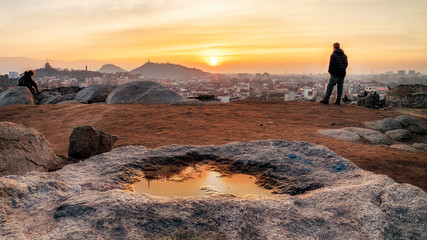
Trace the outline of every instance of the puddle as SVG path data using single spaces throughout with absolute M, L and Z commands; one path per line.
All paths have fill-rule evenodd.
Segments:
M 196 165 L 178 169 L 168 166 L 163 167 L 144 172 L 144 177 L 141 181 L 134 184 L 134 188 L 136 192 L 158 196 L 176 196 L 180 197 L 199 196 L 207 196 L 220 193 L 229 194 L 233 194 L 237 196 L 253 195 L 273 197 L 272 191 L 262 188 L 255 184 L 256 178 L 253 176 L 245 174 L 222 175 L 219 171 L 214 170 L 212 166 L 207 165 L 199 166 Z

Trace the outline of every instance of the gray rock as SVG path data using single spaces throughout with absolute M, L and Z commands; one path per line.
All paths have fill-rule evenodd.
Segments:
M 405 140 L 411 138 L 411 134 L 408 130 L 404 129 L 398 129 L 394 130 L 391 130 L 386 132 L 385 134 L 390 138 L 394 140 L 400 141 Z
M 383 144 L 390 145 L 391 143 L 390 139 L 384 134 L 378 131 L 362 128 L 350 127 L 346 127 L 348 128 L 343 128 L 343 130 L 354 133 L 358 135 L 363 139 L 373 144 Z
M 402 129 L 403 128 L 399 121 L 396 120 L 392 118 L 385 118 L 385 119 L 377 121 L 369 122 L 365 124 L 366 126 L 378 131 L 385 132 L 392 130 L 398 129 Z
M 122 85 L 117 88 L 107 97 L 106 102 L 108 104 L 170 104 L 185 99 L 178 94 L 159 84 L 151 81 L 137 81 L 135 82 L 130 82 Z
M 74 100 L 77 94 L 78 93 L 69 93 L 62 96 L 68 101 L 71 100 Z
M 174 103 L 171 104 L 173 105 L 203 105 L 205 104 L 201 101 L 197 99 L 183 99 L 185 100 L 181 100 Z
M 411 146 L 417 149 L 424 150 L 422 151 L 427 151 L 427 144 L 425 143 L 415 143 Z
M 396 119 L 403 127 L 412 133 L 421 134 L 425 134 L 427 133 L 427 129 L 414 118 L 408 115 L 402 115 L 397 117 L 396 118 Z
M 90 126 L 83 126 L 74 128 L 69 139 L 69 143 L 68 156 L 78 158 L 83 158 L 106 152 L 110 151 L 115 143 L 118 139 L 118 135 L 112 135 L 112 134 L 99 131 Z
M 75 100 L 69 100 L 67 101 L 63 101 L 56 104 L 77 104 L 79 103 Z
M 319 133 L 323 135 L 335 138 L 340 140 L 352 142 L 356 142 L 360 140 L 360 138 L 357 134 L 340 129 L 329 129 L 325 130 L 320 130 Z
M 66 100 L 63 96 L 59 95 L 55 96 L 52 96 L 48 98 L 43 99 L 42 103 L 41 101 L 40 103 L 41 105 L 48 104 L 56 104 L 62 102 Z
M 106 99 L 108 95 L 112 92 L 112 88 L 108 86 L 102 85 L 92 85 L 83 89 L 77 93 L 74 99 L 78 102 L 83 103 L 88 103 L 105 102 Z
M 13 239 L 398 239 L 427 239 L 425 228 L 427 221 L 427 194 L 422 190 L 409 184 L 399 184 L 388 177 L 361 170 L 352 162 L 340 157 L 325 147 L 301 142 L 271 140 L 246 143 L 233 143 L 216 146 L 167 146 L 151 150 L 138 146 L 122 147 L 75 164 L 68 165 L 56 172 L 28 174 L 24 176 L 12 176 L 0 178 L 0 203 L 4 210 L 0 230 L 0 238 Z M 255 172 L 264 171 L 256 177 L 270 179 L 275 189 L 284 193 L 266 197 L 235 197 L 228 195 L 216 195 L 208 197 L 155 197 L 141 193 L 132 193 L 132 184 L 142 172 L 154 164 L 174 164 L 178 162 L 190 164 L 203 161 L 209 163 L 229 162 L 235 171 L 242 170 Z
M 418 151 L 416 149 L 408 145 L 401 144 L 397 144 L 395 145 L 391 145 L 390 147 L 401 151 L 405 151 L 415 153 Z
M 0 107 L 2 106 L 18 104 L 30 105 L 34 105 L 34 98 L 30 90 L 26 87 L 17 87 L 1 92 L 0 93 Z
M 0 122 L 0 176 L 15 174 L 20 175 L 33 171 L 43 171 L 54 170 L 58 168 L 60 161 L 57 157 L 44 136 L 34 129 L 28 128 L 22 125 L 9 122 Z M 0 188 L 0 194 L 1 192 L 1 186 Z

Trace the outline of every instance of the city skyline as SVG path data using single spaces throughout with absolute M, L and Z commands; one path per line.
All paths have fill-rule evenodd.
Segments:
M 332 0 L 324 1 L 307 0 L 301 1 L 246 1 L 240 0 L 231 2 L 223 0 L 213 2 L 176 0 L 172 1 L 132 1 L 120 2 L 108 0 L 74 1 L 24 1 L 15 2 L 1 2 L 0 6 L 4 12 L 0 17 L 0 30 L 5 34 L 0 40 L 0 57 L 25 57 L 33 59 L 51 59 L 53 67 L 70 67 L 64 64 L 84 59 L 99 64 L 112 63 L 127 70 L 140 66 L 148 59 L 154 62 L 169 62 L 197 68 L 213 73 L 262 72 L 279 73 L 326 72 L 333 42 L 340 42 L 349 59 L 348 73 L 352 74 L 406 70 L 413 70 L 423 73 L 427 73 L 427 32 L 422 23 L 427 21 L 427 2 L 419 0 L 401 1 Z

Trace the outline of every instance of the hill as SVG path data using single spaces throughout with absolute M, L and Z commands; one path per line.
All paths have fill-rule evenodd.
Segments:
M 167 78 L 180 79 L 187 79 L 191 78 L 204 76 L 210 74 L 199 69 L 190 68 L 180 65 L 168 63 L 156 63 L 148 62 L 143 65 L 133 70 L 129 73 L 139 74 L 146 78 L 169 79 Z
M 111 64 L 106 64 L 102 66 L 98 71 L 98 72 L 105 73 L 110 73 L 114 74 L 118 72 L 129 72 L 115 65 Z
M 185 145 L 202 145 L 221 144 L 239 141 L 246 142 L 256 140 L 279 139 L 298 141 L 305 141 L 326 146 L 341 156 L 352 161 L 362 169 L 389 176 L 398 182 L 409 183 L 427 190 L 427 164 L 425 157 L 425 152 L 410 153 L 396 150 L 384 145 L 374 145 L 363 142 L 347 142 L 324 136 L 316 132 L 321 129 L 331 129 L 347 127 L 364 127 L 364 122 L 384 119 L 388 117 L 395 117 L 405 114 L 412 114 L 422 125 L 427 126 L 427 111 L 423 109 L 408 112 L 394 111 L 382 111 L 365 108 L 353 105 L 322 105 L 318 103 L 300 102 L 260 102 L 251 101 L 197 106 L 154 105 L 144 106 L 137 104 L 117 105 L 113 104 L 43 105 L 32 106 L 16 105 L 1 107 L 0 121 L 8 121 L 22 124 L 35 129 L 42 133 L 48 140 L 57 155 L 67 155 L 69 138 L 72 128 L 78 126 L 90 125 L 100 130 L 118 135 L 120 138 L 115 147 L 130 145 L 142 145 L 148 148 L 152 148 L 174 144 Z M 427 138 L 424 134 L 413 141 L 427 143 Z

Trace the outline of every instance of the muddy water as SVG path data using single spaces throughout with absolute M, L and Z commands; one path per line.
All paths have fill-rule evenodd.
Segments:
M 141 181 L 135 184 L 135 191 L 139 193 L 148 194 L 158 196 L 176 196 L 180 197 L 191 196 L 207 196 L 220 193 L 229 194 L 233 194 L 237 196 L 253 195 L 270 197 L 275 196 L 268 190 L 260 187 L 255 184 L 256 178 L 250 175 L 243 174 L 223 175 L 219 172 L 214 170 L 209 166 L 190 166 L 192 167 L 187 167 L 175 174 L 165 174 L 164 169 L 160 170 L 158 175 L 152 172 L 145 174 L 146 177 Z

